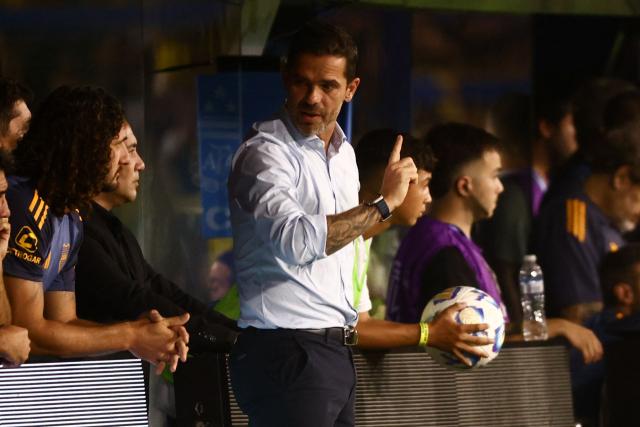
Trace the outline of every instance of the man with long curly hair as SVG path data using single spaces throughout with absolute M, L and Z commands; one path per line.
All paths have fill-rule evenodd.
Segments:
M 4 261 L 4 279 L 11 305 L 14 324 L 27 328 L 32 342 L 33 353 L 66 357 L 85 356 L 127 350 L 161 368 L 168 362 L 174 371 L 179 358 L 186 360 L 188 335 L 182 326 L 188 319 L 188 314 L 164 319 L 154 309 L 138 320 L 107 325 L 90 322 L 77 317 L 75 295 L 75 266 L 82 235 L 82 221 L 77 210 L 89 207 L 92 198 L 102 191 L 116 188 L 120 168 L 131 160 L 125 145 L 127 135 L 123 111 L 119 102 L 103 90 L 89 87 L 72 88 L 63 86 L 53 91 L 44 101 L 32 121 L 29 131 L 15 152 L 17 174 L 10 177 L 7 197 L 12 213 L 12 227 L 7 256 Z
M 183 291 L 180 286 L 154 270 L 144 257 L 141 249 L 132 232 L 112 213 L 112 208 L 136 201 L 141 174 L 145 168 L 145 164 L 138 150 L 137 139 L 129 124 L 125 122 L 126 136 L 125 144 L 131 160 L 121 168 L 116 190 L 103 191 L 93 198 L 91 215 L 84 219 L 84 239 L 78 253 L 78 262 L 76 288 L 77 308 L 79 314 L 85 318 L 100 322 L 121 321 L 137 318 L 142 312 L 155 308 L 164 316 L 180 315 L 186 311 L 192 316 L 185 326 L 189 332 L 191 352 L 214 351 L 229 351 L 236 340 L 235 322 L 210 309 L 204 304 Z

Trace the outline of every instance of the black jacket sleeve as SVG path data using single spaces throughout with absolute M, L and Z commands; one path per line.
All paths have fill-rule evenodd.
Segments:
M 94 236 L 86 234 L 79 255 L 76 274 L 76 295 L 78 312 L 81 317 L 100 322 L 122 321 L 135 319 L 148 310 L 156 309 L 164 316 L 175 316 L 189 311 L 192 316 L 186 327 L 191 336 L 190 345 L 194 351 L 208 349 L 216 351 L 226 351 L 234 344 L 237 335 L 234 322 L 219 314 L 209 313 L 206 306 L 184 292 L 176 285 L 154 272 L 141 256 L 140 261 L 144 263 L 144 268 L 151 270 L 147 276 L 155 280 L 151 282 L 135 280 L 118 263 L 113 255 Z M 140 250 L 136 242 L 135 247 L 129 249 Z

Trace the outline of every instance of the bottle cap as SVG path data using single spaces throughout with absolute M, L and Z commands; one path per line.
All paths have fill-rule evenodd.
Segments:
M 537 258 L 535 254 L 528 254 L 524 256 L 523 261 L 529 263 L 535 263 L 537 260 Z

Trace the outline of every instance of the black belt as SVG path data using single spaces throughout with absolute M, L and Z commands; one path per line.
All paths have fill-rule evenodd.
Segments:
M 282 328 L 276 329 L 261 329 L 250 327 L 244 330 L 248 332 L 285 333 L 308 333 L 323 336 L 327 340 L 335 341 L 346 346 L 353 346 L 357 345 L 358 339 L 358 334 L 356 330 L 353 326 L 347 326 L 343 327 L 336 327 L 316 329 L 286 329 Z

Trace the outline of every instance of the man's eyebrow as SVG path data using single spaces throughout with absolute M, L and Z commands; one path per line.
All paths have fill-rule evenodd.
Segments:
M 326 85 L 338 85 L 340 84 L 338 80 L 334 79 L 324 79 L 326 80 L 321 80 L 321 82 L 319 83 Z

